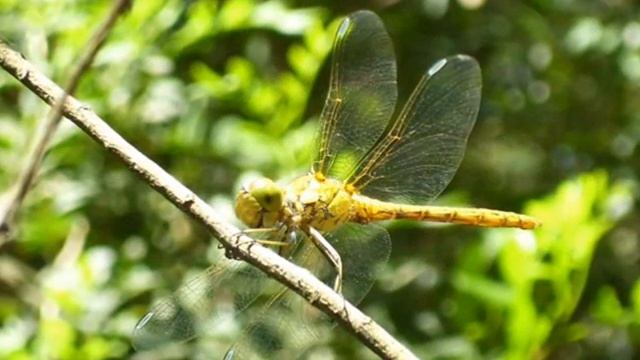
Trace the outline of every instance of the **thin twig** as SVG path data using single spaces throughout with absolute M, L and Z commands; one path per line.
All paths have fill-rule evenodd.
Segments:
M 52 107 L 43 123 L 36 139 L 18 179 L 5 209 L 0 209 L 0 239 L 8 238 L 14 219 L 34 181 L 52 137 L 56 130 L 62 116 L 62 106 L 67 95 L 73 95 L 83 75 L 90 66 L 99 50 L 102 46 L 118 18 L 130 8 L 131 0 L 118 0 L 111 9 L 106 19 L 97 29 L 84 48 L 84 51 L 70 74 L 69 81 L 64 90 L 65 95 L 56 103 Z M 4 242 L 0 241 L 0 246 Z
M 293 264 L 245 235 L 239 236 L 239 229 L 223 221 L 209 205 L 125 140 L 88 107 L 69 95 L 63 103 L 62 113 L 102 146 L 114 154 L 154 189 L 203 226 L 236 256 L 259 268 L 267 274 L 302 296 L 310 303 L 333 318 L 360 339 L 360 341 L 381 357 L 387 359 L 417 359 L 413 354 L 370 318 L 306 270 Z M 54 83 L 16 52 L 0 41 L 0 66 L 21 82 L 38 96 L 50 105 L 63 97 L 64 92 Z

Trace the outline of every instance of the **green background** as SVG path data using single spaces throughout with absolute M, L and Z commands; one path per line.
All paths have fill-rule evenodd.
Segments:
M 640 225 L 638 221 L 638 142 L 640 138 L 640 7 L 627 0 L 579 1 L 386 0 L 368 1 L 146 1 L 138 1 L 118 23 L 75 93 L 130 142 L 213 205 L 231 222 L 234 193 L 246 179 L 259 174 L 280 179 L 309 169 L 318 114 L 324 102 L 332 38 L 340 17 L 358 9 L 369 8 L 381 16 L 394 42 L 399 66 L 400 101 L 404 101 L 424 71 L 439 58 L 462 52 L 478 59 L 484 82 L 481 110 L 460 170 L 437 204 L 487 207 L 522 212 L 538 217 L 545 225 L 534 232 L 395 222 L 387 224 L 395 249 L 361 308 L 422 358 L 594 358 L 632 359 L 640 352 Z M 216 241 L 124 167 L 122 163 L 66 120 L 57 132 L 38 179 L 9 235 L 0 242 L 0 359 L 67 359 L 221 357 L 228 342 L 203 353 L 199 340 L 152 356 L 133 352 L 129 342 L 130 331 L 154 299 L 176 289 L 185 276 L 204 268 Z M 0 36 L 59 84 L 66 83 L 73 64 L 110 7 L 111 1 L 0 1 Z M 0 205 L 7 197 L 25 161 L 27 151 L 48 108 L 7 73 L 0 74 Z M 339 328 L 317 343 L 320 355 L 338 358 L 366 358 L 374 355 Z

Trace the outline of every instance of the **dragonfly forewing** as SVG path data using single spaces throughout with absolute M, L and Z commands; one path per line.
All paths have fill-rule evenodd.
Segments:
M 327 330 L 330 323 L 324 315 L 282 285 L 266 277 L 263 273 L 243 262 L 224 259 L 188 281 L 173 294 L 157 302 L 135 328 L 132 341 L 137 350 L 157 349 L 172 343 L 183 342 L 204 334 L 227 337 L 234 334 L 212 334 L 212 329 L 219 329 L 221 324 L 229 324 L 229 318 L 236 328 L 246 327 L 245 334 L 228 352 L 228 359 L 253 359 L 289 356 L 300 353 L 314 344 L 323 329 Z M 385 263 L 390 251 L 389 235 L 383 228 L 372 225 L 347 224 L 325 237 L 342 256 L 344 265 L 344 293 L 346 298 L 355 303 L 359 302 L 369 290 L 381 265 Z M 300 241 L 292 255 L 292 261 L 307 269 L 328 284 L 332 284 L 335 274 L 330 266 L 304 234 L 300 233 L 295 237 Z
M 162 299 L 152 306 L 151 310 L 139 321 L 134 330 L 132 340 L 134 347 L 138 350 L 144 350 L 155 349 L 173 343 L 186 341 L 216 328 L 217 324 L 226 319 L 233 318 L 251 304 L 263 290 L 264 284 L 260 271 L 242 262 L 225 259 L 220 259 L 217 263 L 188 281 L 179 288 L 174 294 Z
M 320 118 L 321 128 L 317 143 L 317 155 L 313 168 L 316 173 L 337 178 L 343 178 L 350 172 L 357 162 L 369 149 L 383 132 L 394 110 L 397 96 L 396 63 L 392 42 L 380 18 L 370 11 L 358 11 L 348 16 L 342 23 L 336 35 L 332 57 L 329 89 L 326 101 Z

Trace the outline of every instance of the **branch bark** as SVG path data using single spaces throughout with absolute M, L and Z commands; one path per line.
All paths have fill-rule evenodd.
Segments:
M 62 114 L 74 123 L 102 146 L 117 156 L 120 160 L 154 189 L 203 226 L 236 256 L 257 267 L 270 276 L 305 298 L 308 302 L 333 318 L 357 337 L 364 344 L 384 359 L 417 359 L 417 357 L 395 339 L 383 328 L 306 270 L 290 262 L 246 236 L 237 236 L 241 230 L 221 220 L 208 204 L 130 144 L 88 107 L 71 96 L 64 96 L 63 90 L 39 71 L 19 54 L 4 43 L 0 42 L 0 66 L 48 104 L 52 105 L 63 98 Z

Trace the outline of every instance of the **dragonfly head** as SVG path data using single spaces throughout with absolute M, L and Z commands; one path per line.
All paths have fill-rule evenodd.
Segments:
M 262 227 L 272 227 L 284 205 L 284 192 L 282 188 L 270 179 L 261 178 L 251 182 L 248 186 L 242 188 L 236 199 L 235 210 L 236 216 L 244 223 L 251 228 Z

